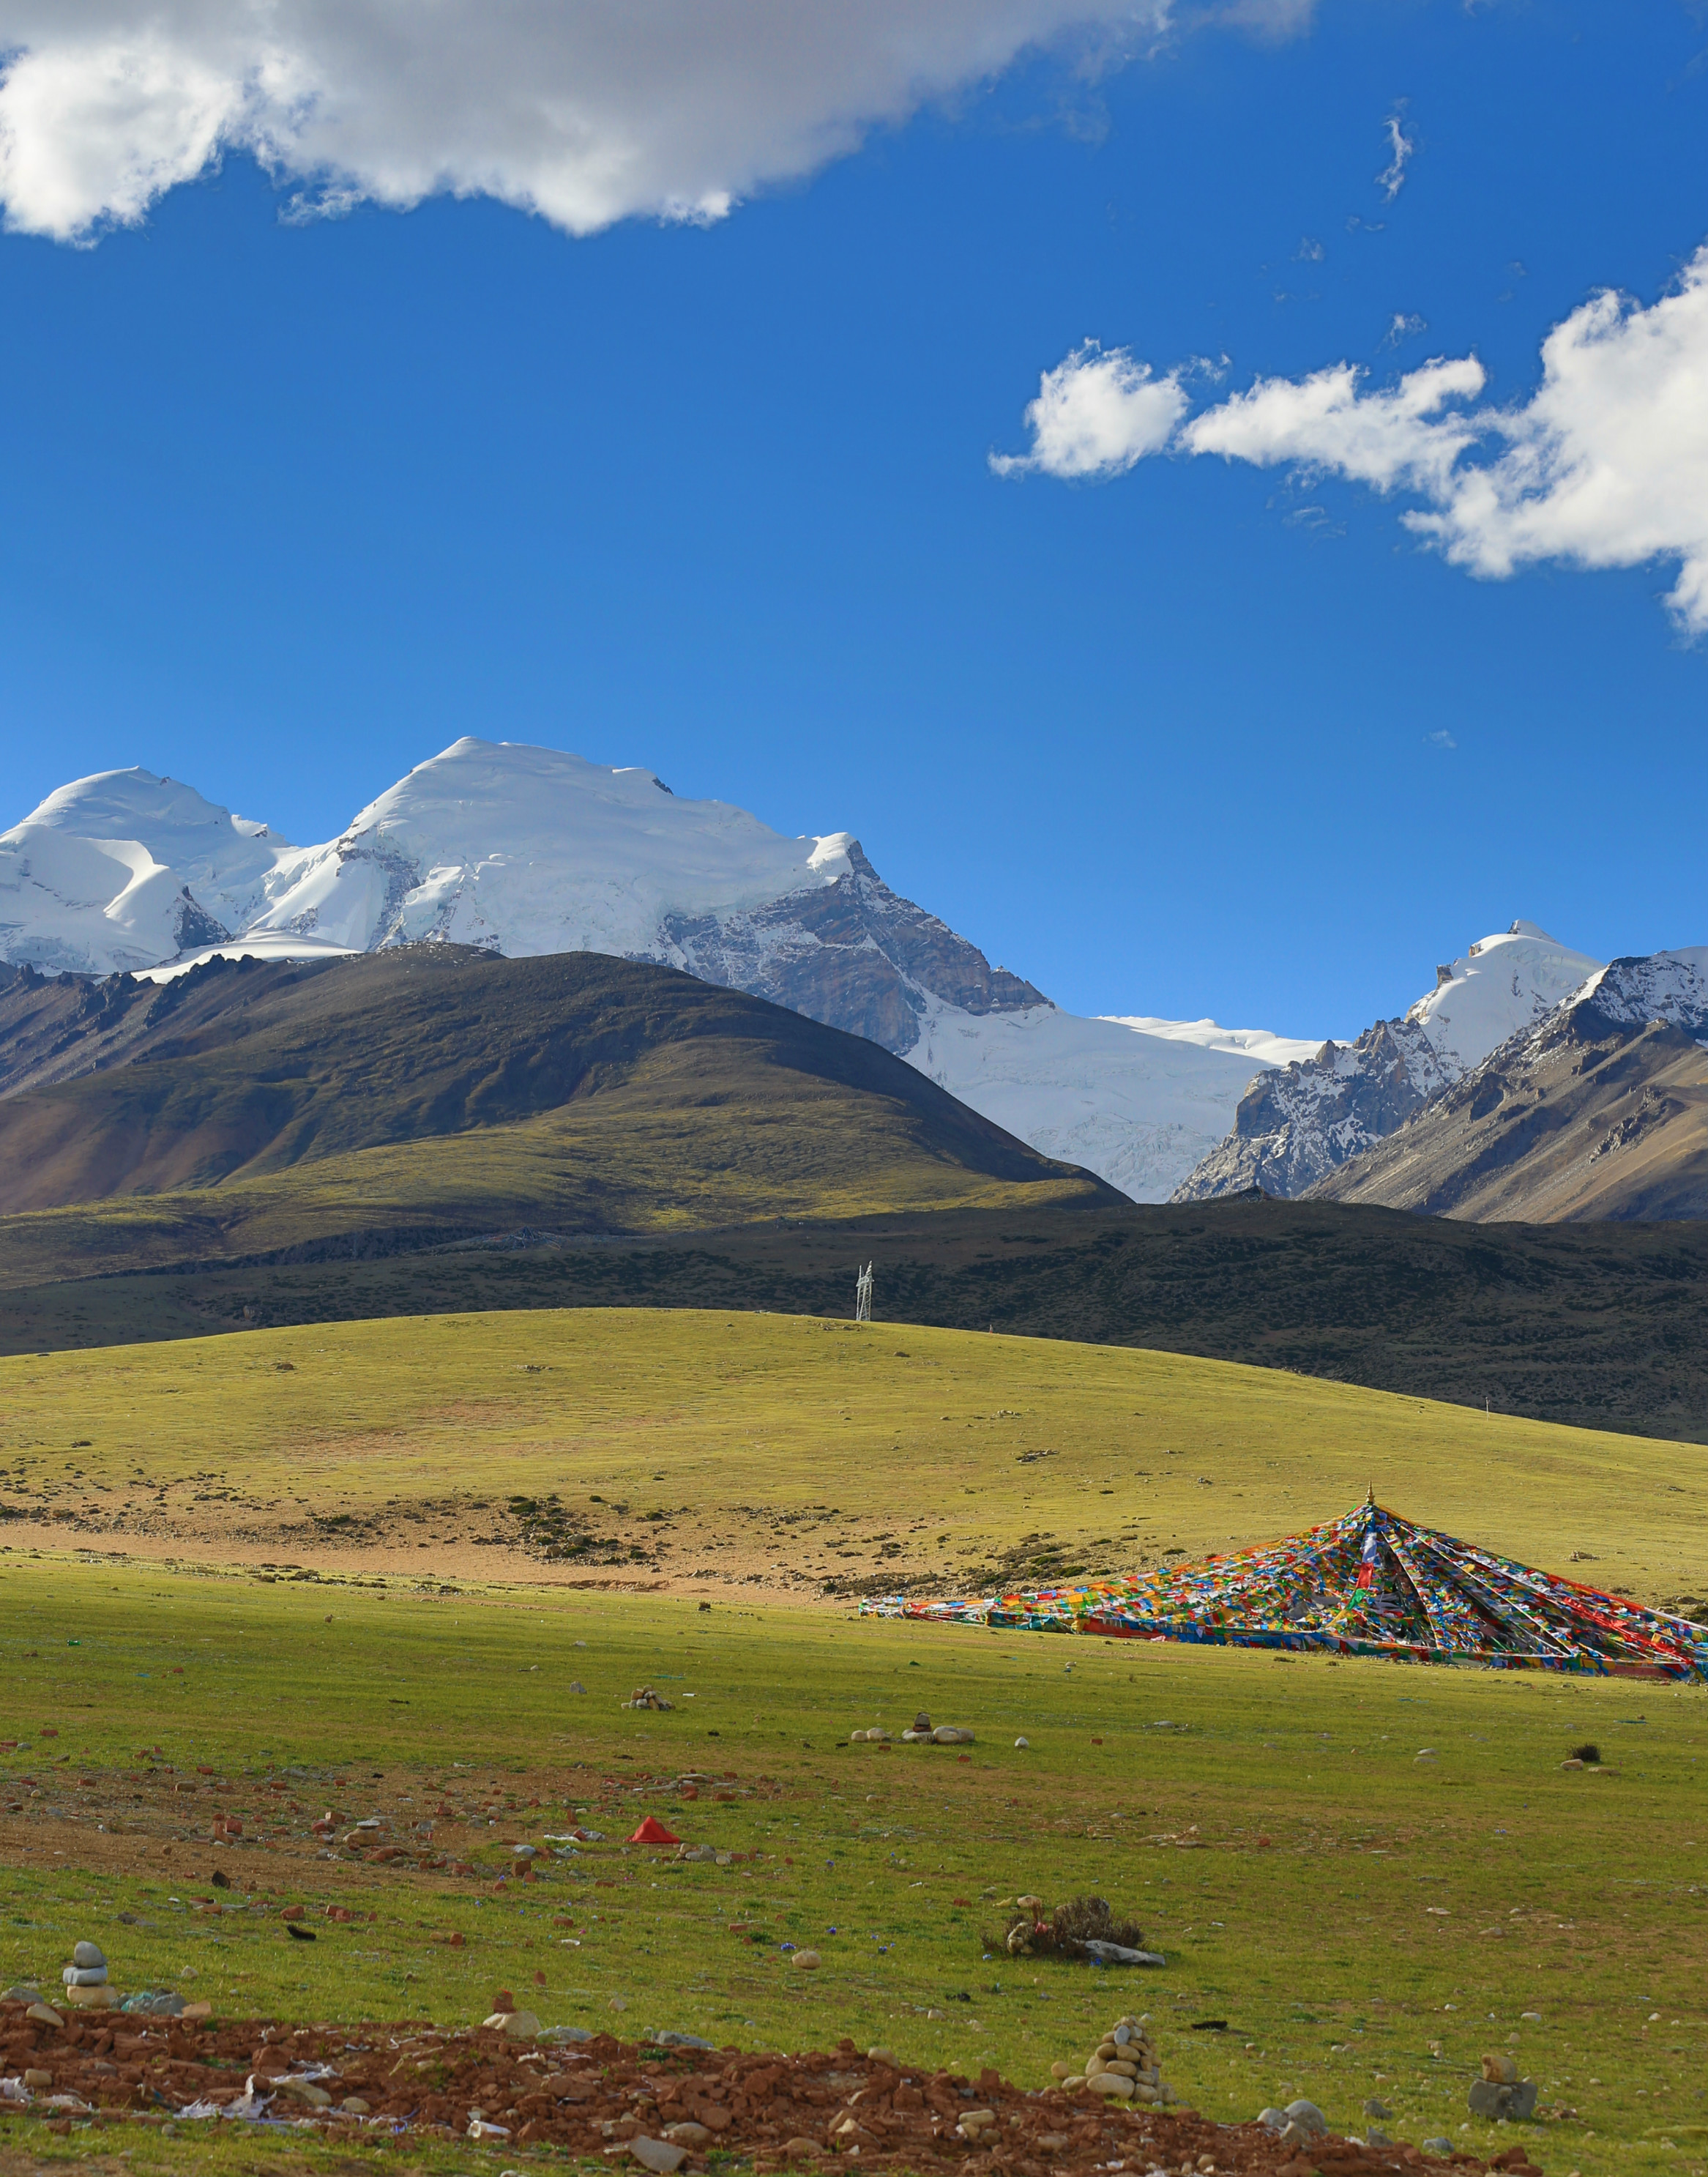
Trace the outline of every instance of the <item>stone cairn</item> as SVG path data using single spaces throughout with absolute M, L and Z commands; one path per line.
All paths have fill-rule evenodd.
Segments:
M 1127 2015 L 1118 2020 L 1103 2037 L 1078 2073 L 1067 2062 L 1059 2060 L 1051 2065 L 1052 2075 L 1069 2092 L 1080 2088 L 1112 2100 L 1129 2101 L 1160 2106 L 1175 2099 L 1171 2090 L 1160 2076 L 1159 2054 L 1151 2035 L 1149 2017 Z

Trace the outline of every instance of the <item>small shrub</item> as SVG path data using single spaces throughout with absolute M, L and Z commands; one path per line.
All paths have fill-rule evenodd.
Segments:
M 1572 1749 L 1572 1758 L 1582 1761 L 1587 1765 L 1600 1765 L 1601 1759 L 1598 1746 L 1592 1743 L 1585 1743 Z
M 1083 1959 L 1087 1940 L 1107 1941 L 1133 1949 L 1144 1948 L 1143 1931 L 1135 1921 L 1116 1918 L 1105 1899 L 1083 1895 L 1055 1908 L 1051 1914 L 1034 1919 L 1028 1910 L 1014 1911 L 1001 1929 L 985 1931 L 980 1938 L 985 1952 Z

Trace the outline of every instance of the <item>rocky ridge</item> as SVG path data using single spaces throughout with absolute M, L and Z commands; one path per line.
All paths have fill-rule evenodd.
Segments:
M 1240 1100 L 1232 1130 L 1174 1192 L 1174 1202 L 1203 1200 L 1258 1190 L 1288 1199 L 1303 1194 L 1389 1137 L 1515 1034 L 1535 1024 L 1602 972 L 1602 963 L 1556 941 L 1533 924 L 1518 920 L 1507 931 L 1472 943 L 1464 958 L 1438 967 L 1436 987 L 1400 1018 L 1378 1022 L 1348 1045 L 1326 1041 L 1316 1055 L 1258 1076 Z
M 1513 1037 L 1413 1114 L 1389 1138 L 1315 1183 L 1312 1196 L 1459 1217 L 1549 1221 L 1561 1218 L 1689 1218 L 1708 1214 L 1708 947 L 1614 961 L 1536 1024 Z

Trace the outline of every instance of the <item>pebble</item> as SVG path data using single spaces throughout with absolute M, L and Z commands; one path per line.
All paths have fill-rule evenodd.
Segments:
M 807 1948 L 796 1951 L 793 1955 L 792 1961 L 794 1967 L 799 1969 L 810 1971 L 817 1969 L 822 1962 L 820 1955 L 816 1950 Z
M 30 2005 L 25 2015 L 30 2020 L 59 2028 L 63 2027 L 64 2019 L 59 2012 L 46 2003 L 38 2001 Z
M 1016 1738 L 1013 1743 L 1016 1748 L 1023 1749 L 1029 1749 L 1029 1739 L 1023 1736 Z
M 691 2120 L 685 2120 L 668 2125 L 663 2128 L 663 2137 L 672 2144 L 691 2149 L 702 2149 L 710 2143 L 713 2136 L 707 2126 Z
M 347 2096 L 340 2106 L 343 2114 L 357 2116 L 364 2116 L 372 2113 L 371 2105 L 359 2095 Z
M 585 1694 L 586 1689 L 584 1684 L 577 1679 L 570 1682 L 569 1691 L 573 1694 Z
M 108 1962 L 104 1954 L 96 1944 L 85 1940 L 79 1941 L 74 1946 L 72 1962 L 77 1968 L 105 1968 Z
M 1362 2112 L 1365 2116 L 1380 2121 L 1390 2120 L 1394 2114 L 1393 2109 L 1377 2098 L 1372 2098 L 1364 2101 Z
M 876 2063 L 880 2063 L 893 2068 L 899 2068 L 896 2054 L 888 2048 L 880 2045 L 870 2048 L 867 2052 L 868 2060 Z

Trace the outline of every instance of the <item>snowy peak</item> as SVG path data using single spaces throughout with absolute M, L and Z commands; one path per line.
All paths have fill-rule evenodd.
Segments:
M 477 945 L 515 956 L 581 949 L 658 958 L 659 926 L 667 916 L 728 915 L 849 876 L 858 844 L 846 835 L 788 839 L 731 804 L 679 799 L 649 770 L 601 767 L 570 753 L 466 737 L 414 769 L 360 812 L 337 840 L 312 853 L 291 886 L 270 904 L 257 929 L 314 936 L 359 950 L 429 939 Z
M 1618 958 L 1589 979 L 1575 997 L 1574 1006 L 1618 1026 L 1634 1026 L 1661 1020 L 1698 1035 L 1708 1030 L 1708 947 L 1691 947 L 1653 955 Z
M 1560 944 L 1532 923 L 1518 920 L 1505 931 L 1471 944 L 1465 957 L 1437 968 L 1437 987 L 1411 1007 L 1405 1018 L 1422 1029 L 1454 1078 L 1478 1064 L 1509 1037 L 1541 1019 L 1602 969 L 1602 962 Z
M 1507 930 L 1471 943 L 1464 958 L 1437 968 L 1437 986 L 1398 1018 L 1376 1023 L 1349 1046 L 1328 1042 L 1314 1057 L 1258 1077 L 1240 1102 L 1232 1131 L 1176 1190 L 1176 1200 L 1212 1198 L 1257 1187 L 1290 1198 L 1323 1181 L 1340 1165 L 1372 1148 L 1512 1037 L 1536 1026 L 1603 970 L 1599 961 L 1561 944 L 1534 924 L 1518 919 Z
M 181 783 L 133 767 L 96 774 L 57 789 L 21 822 L 0 835 L 0 958 L 10 963 L 101 974 L 146 967 L 189 946 L 218 942 L 240 929 L 264 907 L 267 887 L 296 851 L 260 824 L 237 816 Z

